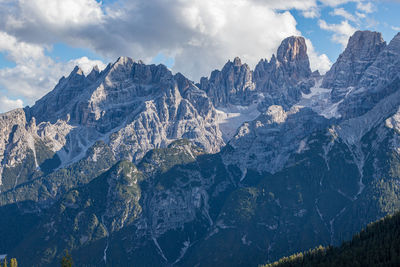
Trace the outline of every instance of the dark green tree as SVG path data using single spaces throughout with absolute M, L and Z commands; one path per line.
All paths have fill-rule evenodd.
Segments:
M 64 255 L 61 261 L 61 267 L 72 267 L 73 263 L 72 256 L 69 254 L 68 250 L 66 250 Z

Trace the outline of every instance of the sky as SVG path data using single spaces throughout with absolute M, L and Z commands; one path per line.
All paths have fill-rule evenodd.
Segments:
M 400 0 L 206 0 L 0 0 L 0 113 L 16 108 L 31 106 L 41 97 L 52 90 L 62 76 L 67 76 L 77 64 L 87 73 L 96 65 L 101 69 L 121 56 L 128 56 L 146 63 L 165 64 L 174 72 L 180 72 L 197 83 L 202 76 L 209 76 L 212 70 L 222 68 L 225 63 L 237 56 L 253 68 L 260 59 L 270 59 L 284 38 L 295 35 L 305 37 L 312 69 L 325 73 L 336 60 L 345 47 L 349 37 L 357 30 L 368 30 L 381 32 L 388 43 L 400 29 Z

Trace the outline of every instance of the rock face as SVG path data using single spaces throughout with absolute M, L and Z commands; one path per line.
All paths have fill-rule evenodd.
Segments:
M 67 166 L 83 158 L 87 150 L 98 140 L 103 140 L 110 145 L 116 158 L 137 162 L 151 149 L 166 146 L 174 140 L 185 138 L 193 141 L 208 152 L 218 152 L 224 142 L 215 119 L 215 109 L 205 92 L 199 89 L 181 74 L 174 75 L 163 65 L 146 65 L 128 58 L 121 57 L 113 64 L 108 65 L 100 74 L 96 67 L 87 77 L 77 66 L 67 78 L 62 78 L 55 89 L 38 101 L 33 107 L 4 114 L 0 123 L 5 124 L 0 141 L 1 157 L 0 173 L 10 171 L 22 163 L 29 168 L 30 175 L 39 175 L 34 173 L 46 159 L 51 159 L 56 154 L 58 166 Z M 17 174 L 8 175 L 6 185 L 0 189 L 6 190 L 27 180 L 19 179 Z M 35 143 L 44 151 L 44 155 L 36 153 Z M 22 161 L 26 158 L 29 162 Z
M 211 73 L 210 79 L 203 77 L 200 81 L 200 88 L 208 93 L 207 94 L 212 100 L 215 107 L 225 107 L 229 104 L 247 106 L 254 101 L 254 95 L 255 85 L 253 82 L 253 74 L 248 65 L 246 64 L 242 64 L 240 59 L 236 57 L 233 62 L 229 61 L 224 66 L 221 71 L 216 70 Z
M 14 185 L 7 177 L 2 179 L 3 175 L 4 169 L 22 163 L 29 151 L 32 151 L 32 147 L 31 149 L 33 139 L 30 133 L 25 128 L 26 123 L 25 114 L 22 109 L 17 109 L 0 115 L 0 160 L 2 168 L 0 170 L 0 185 L 3 189 L 2 191 L 12 188 Z
M 309 88 L 314 84 L 307 79 L 311 77 L 311 72 L 305 39 L 302 37 L 289 37 L 284 40 L 278 49 L 276 58 L 273 54 L 271 61 L 261 60 L 257 65 L 254 72 L 254 80 L 256 84 L 256 89 L 266 94 L 266 97 L 269 104 L 277 104 L 288 108 L 299 100 L 301 96 L 301 92 L 308 92 Z
M 313 86 L 314 82 L 311 78 L 311 72 L 305 39 L 302 37 L 296 37 L 292 36 L 283 40 L 277 51 L 277 56 L 273 55 L 270 61 L 262 60 L 256 66 L 254 72 L 251 71 L 247 64 L 242 64 L 240 58 L 235 58 L 234 62 L 228 61 L 221 71 L 217 70 L 213 71 L 209 79 L 205 78 L 201 79 L 199 87 L 207 92 L 207 94 L 217 108 L 235 105 L 248 106 L 256 101 L 262 95 L 265 101 L 262 108 L 265 112 L 265 107 L 274 104 L 278 104 L 288 108 L 299 100 L 301 96 L 301 92 L 309 92 L 309 88 Z
M 280 170 L 286 165 L 289 158 L 293 153 L 302 151 L 306 146 L 308 136 L 313 132 L 323 129 L 329 125 L 328 120 L 323 117 L 318 115 L 310 109 L 294 107 L 285 113 L 283 107 L 276 105 L 272 105 L 263 113 L 253 121 L 244 123 L 238 130 L 237 133 L 228 144 L 229 149 L 223 150 L 221 154 L 226 164 L 240 167 L 243 176 L 240 178 L 244 179 L 248 169 L 264 172 L 275 173 Z
M 214 109 L 206 94 L 183 76 L 178 74 L 174 76 L 165 66 L 146 65 L 140 62 L 136 63 L 131 58 L 121 58 L 100 73 L 95 69 L 86 78 L 79 68 L 75 68 L 68 78 L 61 79 L 55 89 L 35 104 L 32 108 L 28 109 L 29 118 L 36 118 L 44 128 L 54 128 L 55 124 L 66 124 L 79 133 L 80 137 L 73 138 L 71 132 L 64 133 L 70 135 L 65 145 L 68 149 L 68 142 L 76 142 L 79 147 L 87 147 L 100 138 L 108 139 L 115 153 L 119 157 L 135 161 L 140 158 L 150 149 L 166 145 L 175 139 L 186 138 L 192 140 L 196 139 L 195 143 L 203 147 L 209 152 L 216 152 L 223 144 L 218 127 L 213 123 L 214 115 Z M 49 114 L 49 119 L 45 119 L 44 114 Z M 70 154 L 70 148 L 65 154 Z
M 120 58 L 100 73 L 96 68 L 86 77 L 78 67 L 66 78 L 62 78 L 56 88 L 31 107 L 0 114 L 0 212 L 5 220 L 0 220 L 0 250 L 17 257 L 22 266 L 56 266 L 65 249 L 69 250 L 77 264 L 87 266 L 216 266 L 228 263 L 235 266 L 256 265 L 320 245 L 337 244 L 350 237 L 368 223 L 400 208 L 400 33 L 386 46 L 379 33 L 358 32 L 350 38 L 349 45 L 325 77 L 311 73 L 304 38 L 290 37 L 284 40 L 271 61 L 261 60 L 253 72 L 237 58 L 196 85 L 179 73 L 174 75 L 163 65 L 146 65 L 128 58 Z
M 400 34 L 397 34 L 388 45 L 381 52 L 374 62 L 364 72 L 359 82 L 343 101 L 339 106 L 339 110 L 345 118 L 360 116 L 373 108 L 379 102 L 387 98 L 392 98 L 391 95 L 397 92 L 400 84 L 400 56 L 399 52 L 400 48 Z
M 386 43 L 383 39 L 381 33 L 366 31 L 357 31 L 349 40 L 349 42 L 344 52 L 339 57 L 337 61 L 326 74 L 323 80 L 322 87 L 327 88 L 332 88 L 332 98 L 334 102 L 340 101 L 351 89 L 358 85 L 358 83 L 369 66 L 371 66 L 386 46 Z

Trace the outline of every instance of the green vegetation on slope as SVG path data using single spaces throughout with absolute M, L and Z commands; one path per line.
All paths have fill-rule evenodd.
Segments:
M 339 247 L 328 247 L 326 248 L 321 246 L 305 253 L 300 253 L 287 257 L 285 257 L 274 263 L 265 265 L 265 267 L 279 267 L 312 266 L 400 266 L 400 211 L 393 215 L 389 215 L 378 221 L 370 224 L 358 234 L 354 235 L 352 240 L 344 243 Z
M 18 264 L 16 259 L 14 258 L 13 257 L 10 261 L 10 267 L 18 267 Z M 0 259 L 0 267 L 6 267 L 8 266 L 7 259 L 8 258 L 4 258 L 4 259 L 2 262 Z

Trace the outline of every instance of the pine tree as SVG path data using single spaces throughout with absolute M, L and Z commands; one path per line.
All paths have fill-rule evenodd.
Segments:
M 18 264 L 16 258 L 12 258 L 10 262 L 10 267 L 18 267 Z
M 64 255 L 61 261 L 61 267 L 72 267 L 73 261 L 72 262 L 72 257 L 69 253 L 68 250 L 66 250 Z

